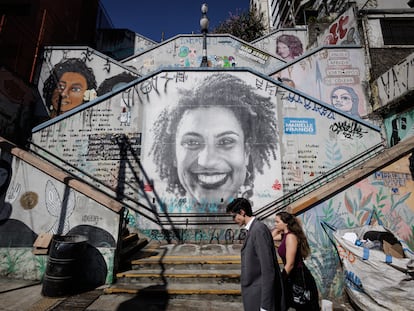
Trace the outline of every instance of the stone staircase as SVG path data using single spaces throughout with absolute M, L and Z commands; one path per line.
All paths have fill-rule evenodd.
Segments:
M 105 289 L 105 294 L 118 294 L 144 297 L 148 300 L 158 301 L 159 305 L 168 300 L 169 308 L 164 310 L 221 310 L 242 310 L 240 283 L 240 251 L 242 244 L 232 244 L 228 245 L 218 244 L 199 245 L 195 244 L 172 244 L 162 245 L 156 242 L 147 245 L 137 252 L 130 261 L 130 269 L 116 274 L 116 283 Z

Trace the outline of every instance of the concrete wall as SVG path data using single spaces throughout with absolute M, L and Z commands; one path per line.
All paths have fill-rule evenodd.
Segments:
M 134 50 L 134 54 L 138 54 L 158 44 L 152 40 L 149 39 L 141 35 L 137 34 L 135 34 L 135 41 Z
M 44 51 L 42 60 L 36 85 L 46 108 L 50 113 L 52 117 L 56 115 L 51 108 L 56 105 L 60 94 L 55 92 L 64 72 L 76 72 L 85 78 L 87 83 L 87 88 L 81 90 L 81 98 L 79 104 L 92 100 L 99 96 L 111 91 L 114 87 L 118 87 L 131 81 L 139 76 L 134 70 L 115 60 L 88 47 L 46 47 Z M 77 106 L 72 97 L 71 109 Z M 61 109 L 66 110 L 65 105 L 62 104 Z
M 375 210 L 386 228 L 399 238 L 407 243 L 410 248 L 414 251 L 414 235 L 412 227 L 414 220 L 414 198 L 412 194 L 414 190 L 414 181 L 409 169 L 409 155 L 378 171 L 370 176 L 306 212 L 300 216 L 309 242 L 312 250 L 312 254 L 307 263 L 316 279 L 321 295 L 325 297 L 342 297 L 345 279 L 343 270 L 340 264 L 338 255 L 330 239 L 333 239 L 332 232 L 329 228 L 323 229 L 321 222 L 325 222 L 337 229 L 353 228 L 364 225 L 370 213 Z M 342 257 L 349 255 L 345 253 Z M 269 226 L 273 225 L 270 221 Z
M 104 205 L 105 200 L 101 200 L 99 194 L 86 185 L 75 180 L 61 171 L 1 139 L 0 150 L 1 155 L 0 166 L 0 255 L 2 259 L 0 265 L 0 275 L 9 277 L 25 279 L 40 280 L 45 272 L 47 260 L 47 255 L 42 254 L 36 255 L 32 252 L 34 248 L 33 244 L 39 235 L 46 233 L 54 235 L 82 235 L 88 237 L 88 247 L 82 255 L 81 261 L 89 280 L 98 286 L 103 284 L 112 282 L 115 261 L 115 252 L 117 245 L 121 218 L 120 211 L 113 210 Z M 73 257 L 65 259 L 75 258 L 76 254 L 72 254 Z
M 406 139 L 410 137 L 414 136 L 414 109 L 409 109 L 409 110 L 399 113 L 394 114 L 385 118 L 384 119 L 384 127 L 386 132 L 387 142 L 389 146 L 393 146 Z
M 308 44 L 307 32 L 306 28 L 296 28 L 298 29 L 278 30 L 273 32 L 258 39 L 253 41 L 252 44 L 262 50 L 272 54 L 276 55 L 285 61 L 288 62 L 300 56 L 306 52 L 306 48 Z M 284 52 L 283 48 L 288 49 L 288 52 Z M 283 46 L 278 49 L 278 44 Z
M 364 54 L 364 50 L 358 47 L 352 48 L 347 48 L 336 46 L 330 46 L 313 50 L 270 76 L 276 79 L 279 78 L 298 90 L 306 94 L 329 104 L 335 105 L 339 109 L 352 115 L 363 118 L 372 110 L 367 98 L 368 86 Z M 346 93 L 349 95 L 347 100 L 342 96 Z
M 132 66 L 139 74 L 144 75 L 166 67 L 169 68 L 179 68 L 200 67 L 202 56 L 203 35 L 180 35 L 163 42 L 152 49 L 147 50 L 141 53 L 122 60 L 125 65 Z M 230 35 L 209 35 L 207 37 L 207 55 L 209 67 L 220 68 L 248 67 L 260 72 L 268 74 L 285 63 L 284 61 L 273 54 L 259 49 L 250 44 Z
M 264 76 L 244 70 L 216 71 L 189 70 L 185 71 L 166 70 L 144 78 L 75 109 L 34 129 L 32 138 L 33 150 L 45 149 L 49 154 L 44 154 L 56 163 L 66 166 L 61 159 L 72 165 L 69 170 L 95 184 L 104 191 L 120 198 L 128 206 L 137 211 L 135 222 L 139 229 L 158 229 L 156 216 L 162 217 L 166 225 L 179 227 L 185 225 L 197 228 L 191 217 L 195 214 L 198 222 L 211 223 L 210 215 L 223 215 L 227 203 L 235 197 L 243 195 L 252 199 L 257 210 L 352 158 L 381 143 L 381 135 L 378 128 L 345 114 L 329 105 L 319 102 Z M 212 145 L 220 150 L 221 144 L 229 144 L 228 150 L 215 159 L 216 152 L 207 155 L 215 161 L 200 164 L 210 133 L 206 128 L 220 127 L 213 122 L 220 119 L 206 114 L 202 121 L 206 129 L 193 129 L 197 134 L 180 143 L 181 136 L 175 136 L 182 112 L 174 109 L 199 103 L 205 107 L 229 103 L 232 109 L 238 109 L 239 123 L 243 124 L 243 137 L 252 136 L 244 143 L 246 150 L 241 149 L 230 157 L 228 151 L 232 151 L 236 141 L 233 137 L 222 141 L 218 140 Z M 181 143 L 182 154 L 188 153 L 187 162 L 193 166 L 188 174 L 194 179 L 186 184 L 185 175 L 177 176 L 179 155 L 176 149 Z M 239 163 L 233 163 L 232 157 L 239 157 Z M 238 171 L 244 172 L 242 176 L 235 176 Z M 184 102 L 187 95 L 191 100 Z
M 374 82 L 374 86 L 376 86 L 378 91 L 378 96 L 373 98 L 376 100 L 374 104 L 374 108 L 377 109 L 382 108 L 387 105 L 391 102 L 401 99 L 401 98 L 414 90 L 414 76 L 413 72 L 414 64 L 414 54 L 410 54 L 408 57 L 402 60 L 382 75 Z
M 350 45 L 354 44 L 359 45 L 361 44 L 361 37 L 358 30 L 357 19 L 356 19 L 353 7 L 350 7 L 349 9 L 339 16 L 332 22 L 328 28 L 317 37 L 317 41 L 312 46 L 331 45 Z
M 307 28 L 298 28 L 291 29 L 285 29 L 277 30 L 271 33 L 253 41 L 252 44 L 260 49 L 269 53 L 276 55 L 285 61 L 288 62 L 300 56 L 306 52 L 306 48 L 308 44 L 308 37 Z M 278 52 L 278 42 L 280 41 L 279 45 L 285 45 L 284 47 L 288 49 L 290 54 L 286 54 L 279 48 Z

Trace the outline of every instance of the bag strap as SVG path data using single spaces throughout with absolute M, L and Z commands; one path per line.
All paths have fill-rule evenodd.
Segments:
M 304 263 L 302 260 L 302 265 L 300 269 L 301 269 L 302 278 L 303 282 L 303 286 L 306 291 L 307 288 L 306 283 L 304 275 L 304 271 L 303 267 Z

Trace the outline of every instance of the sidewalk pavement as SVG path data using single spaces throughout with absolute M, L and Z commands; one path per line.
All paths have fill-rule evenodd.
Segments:
M 191 310 L 204 311 L 217 311 L 221 310 L 234 311 L 240 311 L 240 303 L 225 301 L 204 301 L 201 305 L 197 297 L 191 297 L 184 299 L 169 299 L 165 295 L 157 296 L 145 294 L 144 295 L 122 294 L 105 294 L 104 289 L 106 286 L 87 292 L 72 296 L 56 298 L 42 296 L 42 284 L 38 282 L 0 278 L 0 311 L 187 311 Z

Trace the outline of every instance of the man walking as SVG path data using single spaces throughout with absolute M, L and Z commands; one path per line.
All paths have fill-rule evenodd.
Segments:
M 271 233 L 267 226 L 258 220 L 253 215 L 251 205 L 247 199 L 242 198 L 238 198 L 227 205 L 227 212 L 232 214 L 234 222 L 240 226 L 244 226 L 247 231 L 247 235 L 241 251 L 241 284 L 243 304 L 245 311 L 285 311 L 284 293 L 281 275 L 276 255 L 275 247 Z

